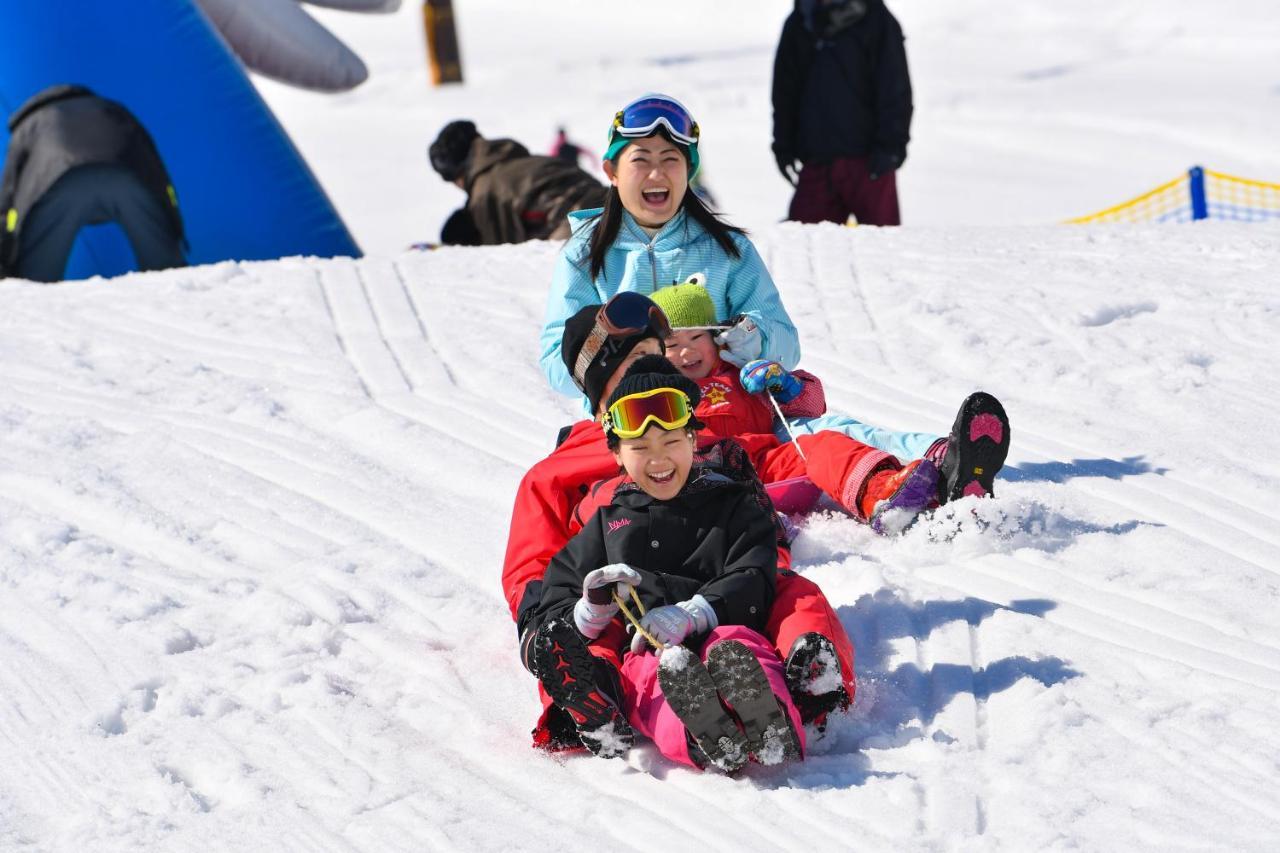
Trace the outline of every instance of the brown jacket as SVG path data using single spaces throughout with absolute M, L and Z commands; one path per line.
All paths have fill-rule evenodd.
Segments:
M 479 137 L 473 142 L 463 187 L 468 194 L 467 210 L 480 234 L 482 245 L 515 243 L 536 239 L 559 239 L 569 236 L 567 214 L 574 210 L 603 206 L 607 191 L 605 187 L 575 165 L 554 157 L 531 155 L 523 145 L 510 139 L 489 140 Z

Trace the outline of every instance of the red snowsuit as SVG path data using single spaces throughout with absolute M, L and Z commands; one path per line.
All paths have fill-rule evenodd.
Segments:
M 749 393 L 741 386 L 739 368 L 720 359 L 718 364 L 706 377 L 696 380 L 702 395 L 694 414 L 705 424 L 704 434 L 719 437 L 734 437 L 745 434 L 773 434 L 774 410 L 765 395 Z M 803 390 L 793 399 L 779 406 L 788 418 L 820 416 L 826 412 L 825 395 L 820 380 L 806 371 L 796 370 L 792 374 L 803 382 Z
M 531 611 L 540 598 L 541 580 L 552 557 L 565 545 L 582 522 L 574 520 L 574 510 L 590 492 L 595 500 L 606 503 L 612 498 L 613 487 L 590 488 L 594 482 L 619 476 L 617 462 L 608 449 L 602 429 L 595 421 L 580 421 L 556 450 L 528 470 L 517 491 L 502 576 L 503 591 L 514 619 L 522 630 L 521 617 Z M 784 661 L 796 639 L 807 632 L 816 632 L 833 641 L 842 669 L 844 685 L 850 697 L 854 696 L 854 654 L 852 644 L 832 607 L 815 583 L 790 571 L 790 550 L 780 547 L 776 596 L 765 631 Z M 626 644 L 621 620 L 615 620 L 602 636 L 590 644 L 594 653 L 618 666 L 622 665 L 617 650 Z M 540 688 L 544 711 L 534 732 L 534 744 L 554 748 L 553 735 L 546 725 L 550 700 Z M 751 436 L 751 444 L 767 438 L 776 447 L 778 442 L 771 436 Z
M 699 435 L 700 443 L 709 443 L 715 439 L 732 437 L 747 450 L 760 477 L 767 484 L 803 475 L 856 516 L 865 517 L 857 499 L 872 473 L 887 467 L 897 467 L 897 460 L 889 454 L 856 441 L 840 433 L 822 431 L 796 437 L 808 460 L 800 457 L 794 442 L 780 443 L 773 434 L 774 411 L 764 394 L 750 394 L 741 385 L 738 367 L 721 360 L 709 375 L 696 381 L 702 393 L 694 415 L 706 425 Z M 800 395 L 779 407 L 787 417 L 815 417 L 826 412 L 825 397 L 820 381 L 811 374 L 799 370 L 792 373 L 805 384 Z

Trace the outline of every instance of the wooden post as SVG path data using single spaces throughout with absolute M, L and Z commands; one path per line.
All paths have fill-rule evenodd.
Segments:
M 432 81 L 434 85 L 463 82 L 460 55 L 458 46 L 452 0 L 424 0 L 423 11 L 428 53 L 428 58 Z

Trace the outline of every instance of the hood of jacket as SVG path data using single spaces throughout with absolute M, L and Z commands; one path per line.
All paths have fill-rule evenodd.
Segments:
M 797 0 L 795 8 L 800 14 L 806 30 L 822 38 L 831 38 L 863 20 L 877 6 L 882 5 L 882 0 L 844 0 L 829 4 L 837 11 L 833 16 L 823 10 L 825 0 Z
M 473 141 L 466 176 L 466 184 L 469 188 L 477 177 L 500 163 L 531 156 L 528 149 L 519 142 L 509 139 L 489 140 L 479 136 Z

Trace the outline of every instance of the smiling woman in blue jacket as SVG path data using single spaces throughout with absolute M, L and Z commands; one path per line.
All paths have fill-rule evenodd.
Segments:
M 720 333 L 726 359 L 738 364 L 764 357 L 793 369 L 801 359 L 797 332 L 757 251 L 743 231 L 722 221 L 687 187 L 698 169 L 698 126 L 681 103 L 665 95 L 646 95 L 627 105 L 614 119 L 603 168 L 612 185 L 603 208 L 570 213 L 573 232 L 557 261 L 541 341 L 541 364 L 553 388 L 569 396 L 582 394 L 565 368 L 560 352 L 565 320 L 586 305 L 604 303 L 619 291 L 634 291 L 647 295 L 660 288 L 692 280 L 703 284 L 716 304 L 718 315 L 732 320 Z
M 716 316 L 727 321 L 716 329 L 721 358 L 739 367 L 761 358 L 792 371 L 801 359 L 797 331 L 758 252 L 742 230 L 719 220 L 688 187 L 699 166 L 698 125 L 680 103 L 667 95 L 650 94 L 633 101 L 615 115 L 603 164 L 611 185 L 603 208 L 569 213 L 572 233 L 557 261 L 541 339 L 541 365 L 553 388 L 566 395 L 582 397 L 588 415 L 583 389 L 567 369 L 560 351 L 566 320 L 588 305 L 602 305 L 619 292 L 634 291 L 648 296 L 661 288 L 692 281 L 702 285 L 713 301 Z M 834 430 L 906 461 L 927 456 L 940 462 L 953 440 L 933 433 L 897 431 L 862 422 L 844 413 L 829 413 L 776 425 L 779 440 L 788 440 L 791 434 Z M 955 423 L 967 423 L 972 414 L 967 399 Z

